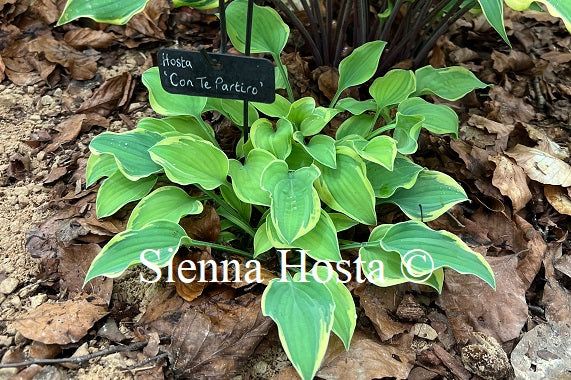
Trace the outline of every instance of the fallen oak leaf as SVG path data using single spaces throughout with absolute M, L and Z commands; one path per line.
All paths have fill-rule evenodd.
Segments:
M 514 163 L 508 158 L 501 154 L 489 158 L 488 159 L 496 164 L 492 179 L 492 184 L 499 189 L 503 196 L 507 196 L 512 202 L 513 212 L 517 212 L 523 208 L 532 199 L 532 195 L 527 183 L 527 177 L 523 169 Z
M 104 117 L 108 115 L 113 111 L 126 105 L 132 95 L 135 85 L 133 82 L 131 74 L 127 73 L 124 73 L 107 80 L 95 91 L 91 97 L 83 102 L 77 112 L 92 113 L 96 113 Z
M 54 128 L 60 132 L 54 136 L 52 143 L 48 145 L 44 151 L 47 153 L 50 153 L 54 151 L 60 146 L 65 143 L 75 140 L 81 131 L 82 126 L 83 122 L 86 118 L 86 114 L 77 114 L 65 120 Z
M 506 154 L 514 159 L 530 178 L 543 184 L 552 185 L 557 185 L 565 187 L 571 186 L 571 166 L 559 159 L 549 154 L 537 149 L 528 147 L 519 144 L 506 153 Z
M 107 308 L 104 301 L 94 296 L 87 296 L 89 297 L 76 299 L 58 303 L 44 303 L 14 322 L 15 328 L 26 338 L 46 344 L 58 344 L 62 345 L 77 342 L 83 338 L 94 324 L 96 322 L 108 314 Z
M 544 188 L 544 193 L 548 201 L 559 213 L 571 216 L 571 198 L 565 192 L 562 187 L 556 186 L 546 185 Z
M 59 64 L 68 69 L 72 77 L 77 80 L 88 80 L 93 78 L 97 70 L 97 63 L 93 58 L 78 51 L 63 42 L 55 40 L 51 35 L 36 38 L 29 43 L 29 50 L 34 52 L 43 53 L 46 59 L 51 62 Z
M 99 30 L 95 30 L 87 28 L 78 28 L 68 31 L 64 36 L 64 41 L 72 47 L 79 50 L 83 50 L 87 48 L 100 49 L 105 49 L 109 47 L 115 39 L 115 35 L 112 33 L 107 33 Z

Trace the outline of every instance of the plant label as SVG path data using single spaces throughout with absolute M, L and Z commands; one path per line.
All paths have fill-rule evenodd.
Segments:
M 173 94 L 177 94 L 243 100 L 264 103 L 272 103 L 275 99 L 275 76 L 274 65 L 268 59 L 233 55 L 192 51 L 177 49 L 161 49 L 158 54 L 158 60 L 161 83 L 165 91 Z

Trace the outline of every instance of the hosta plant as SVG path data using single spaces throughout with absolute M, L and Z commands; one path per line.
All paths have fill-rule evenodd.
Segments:
M 126 230 L 111 239 L 92 263 L 84 281 L 100 276 L 117 277 L 129 268 L 142 262 L 142 252 L 153 252 L 144 259 L 154 267 L 166 267 L 181 247 L 207 247 L 252 258 L 277 259 L 286 250 L 301 250 L 307 254 L 308 274 L 302 265 L 269 282 L 262 297 L 262 312 L 276 321 L 281 342 L 294 367 L 305 380 L 314 377 L 325 354 L 331 332 L 339 336 L 348 350 L 356 322 L 355 304 L 344 283 L 349 281 L 347 249 L 358 249 L 356 273 L 375 285 L 386 287 L 420 278 L 422 283 L 440 291 L 444 280 L 444 267 L 476 276 L 495 288 L 494 276 L 487 262 L 452 233 L 430 229 L 424 222 L 436 219 L 454 205 L 468 199 L 463 189 L 449 175 L 417 166 L 409 156 L 417 151 L 420 130 L 457 137 L 459 117 L 447 106 L 433 104 L 423 98 L 426 94 L 453 101 L 485 85 L 466 69 L 457 67 L 438 69 L 427 66 L 415 71 L 393 70 L 373 80 L 369 88 L 370 99 L 339 98 L 344 89 L 369 83 L 377 70 L 386 42 L 372 41 L 356 49 L 340 63 L 338 91 L 331 105 L 318 105 L 312 97 L 291 101 L 277 94 L 274 104 L 250 103 L 249 119 L 244 124 L 241 101 L 169 94 L 162 88 L 157 67 L 142 74 L 151 106 L 163 118 L 143 118 L 134 130 L 122 133 L 105 132 L 92 139 L 86 173 L 88 187 L 102 179 L 95 206 L 99 218 L 109 217 L 131 202 L 138 202 L 130 214 Z M 260 28 L 252 43 L 252 52 L 271 53 L 280 69 L 280 54 L 290 31 L 272 8 L 254 6 L 254 26 L 274 23 L 274 28 Z M 218 242 L 196 241 L 179 224 L 186 216 L 201 213 L 206 202 L 215 206 L 227 233 Z M 220 148 L 216 134 L 203 115 L 215 110 L 238 126 L 249 125 L 231 158 Z M 230 25 L 243 25 L 246 0 L 235 0 L 227 10 L 230 40 L 238 50 L 243 50 L 244 29 Z M 340 240 L 337 234 L 359 224 L 371 227 L 367 242 Z M 378 225 L 384 218 L 381 212 L 388 203 L 398 206 L 409 221 Z M 323 132 L 335 118 L 345 118 L 333 136 Z M 418 250 L 430 255 L 431 260 L 404 260 Z M 280 70 L 283 85 L 286 74 Z

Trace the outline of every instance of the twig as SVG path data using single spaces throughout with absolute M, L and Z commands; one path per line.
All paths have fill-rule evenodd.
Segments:
M 168 353 L 161 353 L 153 357 L 148 358 L 140 362 L 133 365 L 127 367 L 121 368 L 121 371 L 131 371 L 136 370 L 134 371 L 145 370 L 140 367 L 143 367 L 147 365 L 152 362 L 159 361 L 167 357 L 168 357 Z
M 109 355 L 115 353 L 122 352 L 135 351 L 146 346 L 148 342 L 144 341 L 125 346 L 113 346 L 108 348 L 91 354 L 74 357 L 54 359 L 34 359 L 22 362 L 0 364 L 0 369 L 5 368 L 23 367 L 35 364 L 41 365 L 48 364 L 54 364 L 69 363 L 78 364 L 99 357 Z

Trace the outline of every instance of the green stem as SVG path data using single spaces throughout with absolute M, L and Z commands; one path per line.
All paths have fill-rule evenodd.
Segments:
M 204 246 L 213 248 L 237 254 L 243 257 L 249 258 L 253 258 L 253 254 L 243 251 L 239 249 L 228 246 L 218 244 L 214 243 L 201 241 L 192 239 L 189 238 L 190 245 L 195 246 Z
M 334 97 L 331 102 L 329 106 L 329 108 L 334 108 L 340 96 L 342 91 L 337 91 L 337 92 L 334 96 Z
M 282 63 L 279 55 L 273 55 L 273 57 L 276 62 L 278 68 L 286 84 L 286 88 L 290 102 L 292 103 L 295 101 L 293 93 L 290 82 L 289 83 L 287 72 L 285 67 Z
M 396 124 L 390 124 L 383 127 L 377 129 L 370 133 L 367 137 L 368 141 L 369 140 L 381 134 L 386 131 L 393 129 L 396 127 Z
M 198 186 L 202 191 L 222 207 L 227 213 L 233 217 L 233 220 L 230 221 L 234 223 L 240 228 L 250 235 L 255 237 L 255 232 L 249 225 L 248 221 L 244 221 L 238 213 L 222 198 L 216 195 L 214 191 L 207 190 L 199 186 Z
M 365 242 L 363 243 L 357 243 L 345 244 L 340 246 L 340 250 L 346 250 L 358 248 L 373 247 L 377 247 L 379 246 L 379 242 Z
M 389 124 L 393 121 L 392 120 L 390 116 L 389 111 L 387 107 L 384 107 L 380 109 L 380 113 L 383 118 L 387 124 Z

